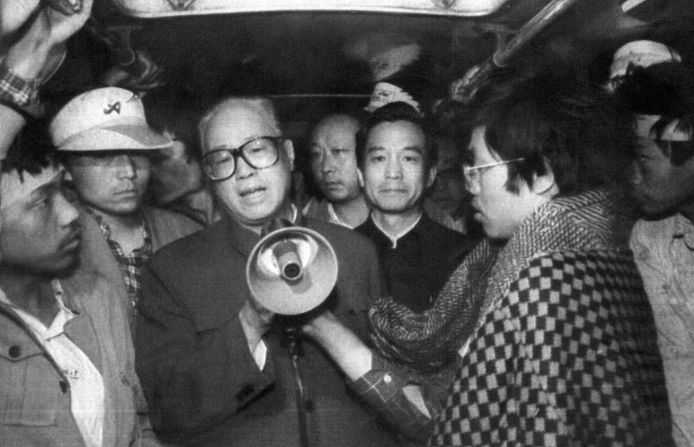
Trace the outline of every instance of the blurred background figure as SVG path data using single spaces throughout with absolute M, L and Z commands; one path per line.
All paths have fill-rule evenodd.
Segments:
M 460 233 L 475 237 L 481 235 L 481 230 L 479 226 L 471 217 L 470 195 L 466 189 L 462 168 L 462 155 L 454 140 L 446 136 L 438 136 L 435 140 L 438 150 L 438 157 L 436 178 L 424 202 L 424 210 L 433 220 L 446 227 Z
M 167 98 L 152 92 L 143 99 L 147 107 L 149 122 L 154 129 L 171 139 L 173 146 L 158 151 L 151 159 L 151 171 L 149 191 L 149 198 L 154 204 L 185 215 L 202 225 L 207 226 L 221 217 L 216 201 L 202 172 L 201 163 L 201 154 L 197 132 L 197 122 L 200 117 L 192 98 L 187 98 L 182 95 L 176 98 Z

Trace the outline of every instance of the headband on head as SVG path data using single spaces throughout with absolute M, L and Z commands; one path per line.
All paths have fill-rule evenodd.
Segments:
M 65 169 L 61 166 L 54 166 L 50 165 L 35 175 L 23 170 L 21 177 L 19 173 L 16 169 L 0 174 L 0 196 L 2 200 L 0 205 L 0 209 L 5 209 L 11 206 L 20 200 L 24 199 L 35 190 L 40 187 L 55 180 L 57 178 L 66 174 Z
M 617 50 L 614 55 L 610 70 L 609 80 L 605 86 L 608 92 L 614 93 L 624 76 L 626 76 L 630 66 L 648 67 L 652 65 L 668 62 L 682 62 L 681 56 L 672 48 L 658 42 L 647 40 L 640 40 L 630 42 L 624 45 Z
M 635 130 L 637 137 L 655 140 L 658 138 L 654 130 L 654 125 L 663 117 L 660 115 L 646 115 L 641 114 L 635 116 Z M 663 130 L 662 134 L 659 139 L 663 141 L 681 142 L 692 141 L 692 134 L 678 129 L 679 120 L 675 120 L 666 126 Z

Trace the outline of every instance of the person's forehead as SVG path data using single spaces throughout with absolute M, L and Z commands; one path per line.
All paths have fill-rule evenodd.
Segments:
M 367 146 L 378 145 L 380 140 L 385 139 L 395 142 L 399 148 L 419 148 L 420 152 L 424 150 L 425 136 L 421 127 L 412 122 L 400 120 L 392 122 L 382 122 L 374 126 L 370 131 L 367 137 Z
M 346 122 L 332 122 L 319 125 L 311 135 L 311 144 L 316 145 L 325 144 L 346 146 L 347 149 L 351 148 L 353 149 L 356 144 L 355 136 L 356 137 L 357 128 Z
M 338 130 L 355 133 L 358 131 L 359 123 L 357 119 L 348 115 L 337 114 L 335 115 L 331 115 L 324 118 L 314 127 L 314 133 L 322 132 L 323 133 L 330 133 Z
M 226 107 L 216 113 L 211 119 L 205 131 L 205 135 L 206 145 L 208 150 L 220 146 L 228 146 L 237 147 L 251 139 L 263 136 L 279 136 L 279 132 L 268 113 L 259 108 L 244 104 L 235 104 Z

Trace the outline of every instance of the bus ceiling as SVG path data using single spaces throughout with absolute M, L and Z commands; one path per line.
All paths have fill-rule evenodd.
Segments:
M 400 43 L 409 41 L 421 43 L 436 66 L 439 85 L 451 85 L 446 94 L 455 101 L 467 102 L 495 67 L 512 65 L 518 60 L 562 60 L 588 63 L 602 51 L 613 49 L 629 40 L 658 37 L 670 44 L 691 41 L 694 2 L 676 0 L 280 0 L 99 0 L 90 28 L 91 33 L 111 47 L 111 55 L 129 55 L 129 49 L 146 49 L 170 77 L 170 84 L 182 85 L 196 93 L 218 94 L 217 85 L 232 82 L 236 87 L 230 93 L 280 95 L 329 95 L 343 93 L 347 96 L 368 94 L 366 77 L 344 60 L 357 59 L 390 39 Z M 95 61 L 107 67 L 109 57 L 96 57 L 89 49 L 81 52 L 92 66 Z

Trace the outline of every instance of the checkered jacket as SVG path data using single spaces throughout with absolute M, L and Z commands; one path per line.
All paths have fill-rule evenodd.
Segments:
M 475 330 L 463 348 L 460 366 L 443 409 L 436 419 L 430 445 L 449 446 L 503 445 L 514 446 L 671 445 L 670 415 L 652 313 L 625 239 L 629 227 L 611 207 L 611 197 L 603 191 L 593 191 L 579 196 L 555 200 L 544 206 L 523 223 L 500 254 L 492 271 L 485 299 Z

